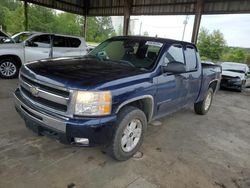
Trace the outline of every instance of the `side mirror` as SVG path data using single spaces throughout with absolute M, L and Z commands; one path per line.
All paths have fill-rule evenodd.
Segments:
M 186 72 L 186 68 L 185 64 L 181 63 L 182 62 L 172 61 L 174 62 L 169 62 L 166 66 L 162 66 L 163 70 L 163 72 L 176 73 L 182 73 Z

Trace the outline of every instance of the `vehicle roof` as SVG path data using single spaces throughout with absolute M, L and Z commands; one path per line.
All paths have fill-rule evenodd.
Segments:
M 249 69 L 249 68 L 246 64 L 231 62 L 224 62 L 222 63 L 221 64 L 222 68 L 226 69 L 230 69 L 231 68 L 235 70 L 241 70 L 248 71 Z
M 197 47 L 194 44 L 189 42 L 176 40 L 172 39 L 164 38 L 153 37 L 145 36 L 118 36 L 110 38 L 110 40 L 115 39 L 125 39 L 129 38 L 130 39 L 145 40 L 156 41 L 154 42 L 169 43 L 173 44 L 176 43 L 181 43 L 185 45 L 191 45 L 195 47 Z
M 242 63 L 232 62 L 225 62 L 221 63 L 221 65 L 225 65 L 238 66 L 242 66 L 247 67 L 247 65 Z
M 83 37 L 76 36 L 72 35 L 67 35 L 55 33 L 40 32 L 34 31 L 25 31 L 17 33 L 14 35 L 24 33 L 31 33 L 33 35 L 46 34 L 50 35 L 54 35 L 68 37 L 82 38 L 83 40 Z

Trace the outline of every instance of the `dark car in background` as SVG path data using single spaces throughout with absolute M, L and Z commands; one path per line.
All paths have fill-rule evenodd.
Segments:
M 249 71 L 249 67 L 245 64 L 230 62 L 225 62 L 221 64 L 222 68 L 222 72 L 221 87 L 222 88 L 237 89 L 235 90 L 242 91 L 246 87 L 246 83 L 248 78 Z

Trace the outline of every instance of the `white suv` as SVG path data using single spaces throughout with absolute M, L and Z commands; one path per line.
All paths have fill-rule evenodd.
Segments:
M 28 32 L 22 32 L 15 35 L 9 39 L 5 40 L 3 44 L 0 44 L 0 77 L 5 78 L 12 78 L 17 77 L 20 68 L 22 64 L 32 61 L 50 58 L 70 56 L 82 56 L 86 54 L 88 49 L 87 50 L 87 45 L 84 39 L 80 37 L 70 36 L 55 34 L 48 33 Z

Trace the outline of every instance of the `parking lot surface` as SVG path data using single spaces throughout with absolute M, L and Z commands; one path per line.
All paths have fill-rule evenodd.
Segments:
M 77 188 L 101 187 L 106 188 L 119 187 L 140 188 L 154 188 L 159 187 L 180 188 L 184 187 L 197 188 L 217 187 L 222 188 L 250 188 L 250 89 L 242 93 L 230 91 L 219 91 L 208 114 L 204 116 L 196 115 L 191 108 L 187 108 L 161 119 L 162 125 L 150 125 L 141 150 L 144 156 L 140 159 L 133 158 L 124 162 L 116 162 L 97 148 L 87 148 L 64 145 L 52 139 L 45 137 L 39 137 L 26 128 L 23 121 L 16 112 L 14 108 L 12 93 L 17 85 L 17 79 L 13 80 L 0 80 L 0 187 L 19 187 L 23 188 L 32 187 L 40 188 L 49 187 L 60 188 L 64 187 Z

